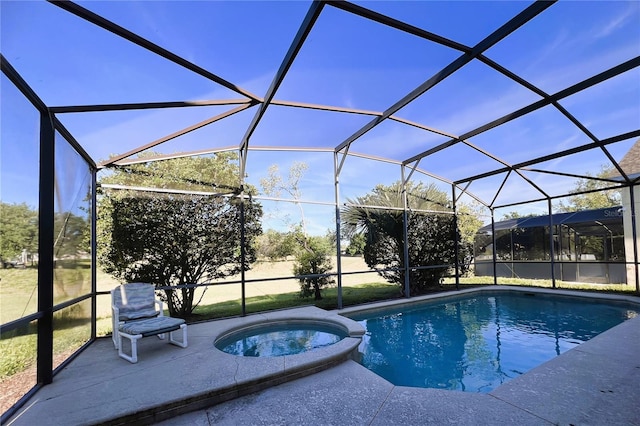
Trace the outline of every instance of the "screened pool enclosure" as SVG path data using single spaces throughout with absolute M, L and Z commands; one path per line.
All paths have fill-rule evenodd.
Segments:
M 1 234 L 0 303 L 2 355 L 20 353 L 2 373 L 3 421 L 99 335 L 109 334 L 109 290 L 119 283 L 102 265 L 102 252 L 119 253 L 117 246 L 104 246 L 104 225 L 137 220 L 133 210 L 104 209 L 108 200 L 136 199 L 142 216 L 147 201 L 189 199 L 207 200 L 208 215 L 232 217 L 202 236 L 225 230 L 217 261 L 228 269 L 179 287 L 195 289 L 195 303 L 203 293 L 238 301 L 234 316 L 250 313 L 245 300 L 263 285 L 297 285 L 298 274 L 264 255 L 275 239 L 294 230 L 300 235 L 332 240 L 331 265 L 316 276 L 329 277 L 338 291 L 335 308 L 342 307 L 344 287 L 352 281 L 381 283 L 393 275 L 404 297 L 412 297 L 416 280 L 438 280 L 443 270 L 456 286 L 473 271 L 492 285 L 501 277 L 531 277 L 557 281 L 613 282 L 630 291 L 639 291 L 640 116 L 640 2 L 390 2 L 303 1 L 289 2 L 1 1 Z M 384 240 L 401 255 L 394 262 L 373 264 L 355 250 L 354 235 L 372 236 L 347 216 L 349 212 L 383 212 L 393 219 L 399 238 Z M 164 231 L 175 223 L 161 220 L 138 244 L 166 254 L 184 243 Z M 437 241 L 419 240 L 423 222 L 451 225 L 453 230 Z M 435 261 L 416 260 L 425 250 L 449 253 Z M 31 390 L 12 394 L 11 378 L 16 377 Z M 474 256 L 464 254 L 479 228 L 483 241 L 476 240 Z M 270 275 L 256 275 L 256 265 L 262 261 Z M 598 210 L 604 217 L 583 216 Z
M 494 266 L 496 275 L 500 277 L 518 278 L 551 279 L 555 277 L 563 281 L 598 283 L 627 283 L 627 275 L 622 207 L 608 208 L 506 220 L 482 227 L 476 234 L 474 252 L 474 267 L 476 276 L 494 276 Z M 554 268 L 539 268 L 539 262 L 549 262 L 553 254 Z M 495 242 L 495 258 L 500 260 L 493 263 Z

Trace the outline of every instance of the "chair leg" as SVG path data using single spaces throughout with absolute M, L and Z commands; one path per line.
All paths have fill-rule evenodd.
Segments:
M 137 341 L 143 337 L 142 333 L 137 335 L 125 333 L 117 330 L 114 342 L 115 342 L 118 349 L 118 353 L 120 357 L 132 363 L 137 363 Z M 166 338 L 166 334 L 168 333 L 168 342 L 182 348 L 186 348 L 188 343 L 187 338 L 187 324 L 181 324 L 180 328 L 171 332 L 160 333 L 156 335 L 162 339 Z M 126 354 L 123 347 L 123 338 L 130 340 L 131 351 L 131 355 Z M 174 333 L 178 333 L 181 329 L 182 333 L 182 339 L 178 340 Z
M 118 333 L 118 339 L 119 345 L 118 353 L 120 357 L 132 363 L 137 363 L 137 342 L 143 335 L 129 335 L 121 333 Z M 129 339 L 131 348 L 131 354 L 130 356 L 124 353 L 122 342 L 122 337 Z
M 188 344 L 187 339 L 187 326 L 186 324 L 182 324 L 179 330 L 176 330 L 172 332 L 169 332 L 169 343 L 170 343 L 183 348 L 186 348 Z M 181 330 L 182 330 L 182 341 L 176 340 L 174 336 L 174 333 L 176 333 Z

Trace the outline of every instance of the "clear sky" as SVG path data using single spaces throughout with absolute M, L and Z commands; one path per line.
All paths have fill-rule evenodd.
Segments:
M 2 53 L 48 106 L 227 99 L 242 99 L 240 95 L 82 20 L 44 1 L 0 1 L 0 45 Z M 88 1 L 77 3 L 259 97 L 264 97 L 311 3 L 306 1 Z M 326 5 L 274 99 L 382 112 L 460 56 L 459 52 L 367 20 Z M 640 55 L 640 1 L 560 1 L 490 49 L 484 55 L 551 94 Z M 475 60 L 397 112 L 397 116 L 457 136 L 538 100 L 539 96 Z M 122 153 L 234 108 L 236 104 L 221 106 L 137 111 L 58 114 L 59 119 L 96 161 Z M 376 1 L 357 4 L 472 47 L 530 4 L 523 1 Z M 23 202 L 37 206 L 37 114 L 3 74 L 1 82 L 1 199 L 5 202 Z M 509 165 L 591 142 L 589 138 L 553 107 L 545 107 L 531 114 L 468 140 Z M 368 116 L 270 106 L 250 141 L 251 146 L 285 146 L 334 148 L 372 119 Z M 560 104 L 583 123 L 600 140 L 640 128 L 640 71 L 637 67 L 605 83 L 562 100 Z M 248 157 L 247 182 L 257 185 L 271 164 L 278 163 L 284 172 L 296 160 L 310 164 L 301 186 L 303 199 L 333 203 L 333 158 L 331 154 L 251 152 Z M 402 161 L 450 139 L 387 119 L 353 144 L 350 151 Z M 255 107 L 154 148 L 156 152 L 170 153 L 238 145 L 255 113 Z M 450 181 L 490 171 L 500 164 L 463 144 L 421 160 L 420 168 Z M 400 178 L 400 167 L 349 157 L 340 176 L 342 201 L 365 194 L 377 183 L 388 184 Z M 542 169 L 576 174 L 597 173 L 609 160 L 598 150 L 535 166 Z M 76 174 L 78 158 L 66 151 L 58 169 L 60 200 L 75 200 L 87 181 L 83 173 Z M 515 175 L 508 180 L 496 204 L 503 204 L 541 197 L 540 193 Z M 534 172 L 526 175 L 551 195 L 564 193 L 576 179 Z M 333 208 L 321 206 L 305 209 L 310 228 L 319 232 L 332 225 Z M 468 189 L 489 203 L 505 177 L 499 176 L 472 183 Z M 613 157 L 619 161 L 636 139 L 609 145 Z M 298 209 L 280 204 L 281 216 Z M 443 190 L 450 192 L 449 184 L 438 183 Z M 427 183 L 432 179 L 413 176 Z

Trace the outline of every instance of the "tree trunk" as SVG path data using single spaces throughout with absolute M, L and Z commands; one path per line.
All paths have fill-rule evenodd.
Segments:
M 322 299 L 320 287 L 317 283 L 314 283 L 313 286 L 314 286 L 315 300 L 320 300 Z

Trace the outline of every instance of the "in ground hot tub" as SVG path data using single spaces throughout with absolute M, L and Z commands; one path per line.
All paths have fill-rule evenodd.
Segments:
M 207 406 L 301 378 L 349 361 L 358 360 L 358 347 L 365 332 L 364 327 L 357 322 L 341 315 L 336 311 L 326 311 L 313 306 L 299 308 L 287 309 L 213 321 L 208 324 L 206 339 L 211 351 L 199 360 L 199 368 L 208 368 L 211 382 L 218 383 L 217 388 L 202 392 L 194 403 Z M 194 324 L 194 341 L 205 336 Z
M 341 326 L 327 322 L 304 320 L 289 320 L 285 321 L 271 321 L 266 323 L 249 326 L 226 333 L 218 338 L 215 342 L 216 348 L 228 354 L 249 357 L 274 357 L 299 354 L 335 344 L 348 336 L 348 332 Z

